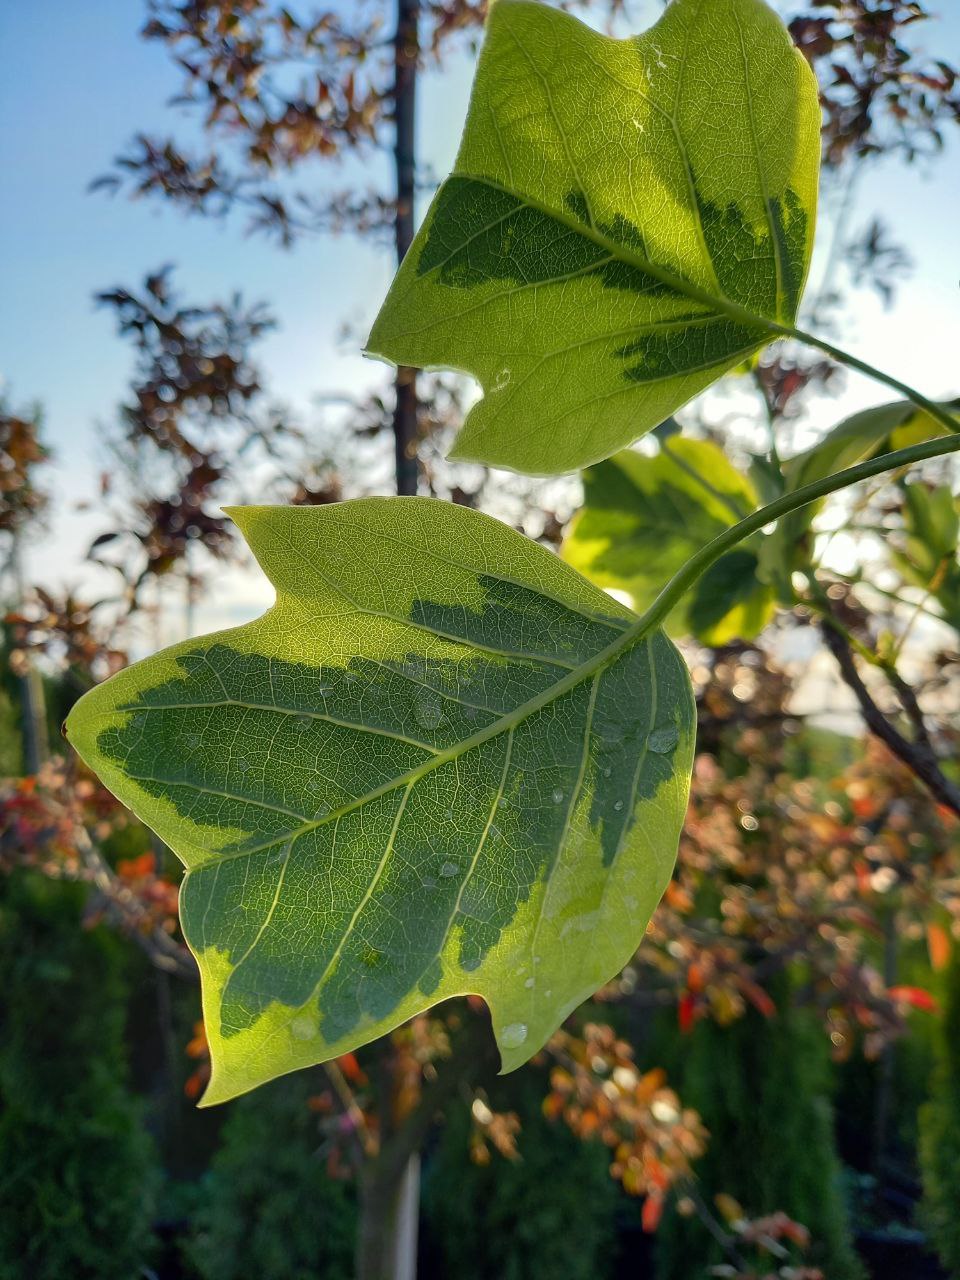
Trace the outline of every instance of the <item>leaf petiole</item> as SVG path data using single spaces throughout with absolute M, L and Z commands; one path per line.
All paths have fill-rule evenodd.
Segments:
M 865 361 L 817 336 L 795 327 L 770 321 L 769 328 L 773 333 L 784 338 L 790 338 L 820 350 L 836 361 L 892 388 L 917 407 L 927 413 L 951 434 L 960 434 L 960 422 L 942 406 L 924 396 L 913 388 Z

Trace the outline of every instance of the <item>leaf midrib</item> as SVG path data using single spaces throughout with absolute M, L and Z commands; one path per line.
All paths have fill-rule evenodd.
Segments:
M 715 293 L 694 284 L 625 244 L 606 235 L 594 225 L 581 222 L 566 210 L 557 209 L 525 192 L 521 192 L 488 176 L 457 171 L 452 177 L 473 181 L 509 196 L 536 210 L 545 216 L 561 223 L 571 231 L 595 243 L 614 258 L 660 281 L 679 293 L 715 310 L 738 323 L 757 328 L 771 336 L 788 336 L 792 331 L 790 327 L 768 317 L 763 316 L 729 298 L 721 292 Z
M 606 646 L 547 689 L 460 742 L 439 751 L 431 758 L 349 802 L 260 845 L 247 845 L 218 853 L 195 864 L 187 870 L 187 875 L 242 857 L 250 856 L 306 834 L 342 817 L 405 785 L 413 786 L 428 774 L 503 733 L 515 728 L 525 720 L 608 667 L 625 651 L 641 641 L 656 624 L 642 616 Z

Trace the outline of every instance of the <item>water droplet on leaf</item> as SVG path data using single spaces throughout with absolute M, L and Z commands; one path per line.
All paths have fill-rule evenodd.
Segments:
M 505 1026 L 500 1037 L 500 1044 L 505 1048 L 516 1048 L 522 1045 L 525 1041 L 527 1037 L 528 1031 L 526 1024 L 520 1023 L 515 1023 Z
M 414 715 L 418 724 L 427 729 L 435 729 L 440 725 L 443 719 L 443 714 L 440 699 L 434 695 L 426 694 L 417 698 L 414 705 Z
M 651 751 L 660 754 L 666 754 L 675 749 L 679 740 L 679 732 L 675 724 L 654 730 L 648 738 L 648 745 Z

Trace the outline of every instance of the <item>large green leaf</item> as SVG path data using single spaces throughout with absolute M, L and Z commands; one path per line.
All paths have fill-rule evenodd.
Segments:
M 492 9 L 454 174 L 441 186 L 370 335 L 369 351 L 401 364 L 450 367 L 474 374 L 487 393 L 469 414 L 451 456 L 542 474 L 566 472 L 604 458 L 636 439 L 772 338 L 769 321 L 794 321 L 811 252 L 817 197 L 820 117 L 815 79 L 779 19 L 761 0 L 675 0 L 648 33 L 622 42 L 603 36 L 562 12 L 525 0 L 500 0 Z
M 695 716 L 686 668 L 662 632 L 640 634 L 631 615 L 547 551 L 496 521 L 460 507 L 423 499 L 370 499 L 316 509 L 253 507 L 232 512 L 278 595 L 272 610 L 246 626 L 175 646 L 129 668 L 86 695 L 67 719 L 67 736 L 104 782 L 175 850 L 188 869 L 180 898 L 184 932 L 200 963 L 213 1073 L 205 1101 L 219 1102 L 284 1072 L 344 1053 L 446 997 L 473 992 L 488 1000 L 505 1070 L 518 1066 L 540 1047 L 566 1014 L 618 970 L 632 954 L 671 873 L 687 796 Z
M 574 518 L 562 551 L 565 560 L 600 586 L 626 592 L 639 613 L 650 604 L 669 579 L 701 547 L 758 508 L 757 494 L 750 480 L 734 467 L 715 443 L 672 436 L 653 459 L 627 449 L 584 471 L 584 505 Z M 756 536 L 720 559 L 674 609 L 668 620 L 668 631 L 695 636 L 707 644 L 723 644 L 734 638 L 753 639 L 772 617 L 774 602 L 772 589 L 757 580 L 758 549 L 763 535 Z

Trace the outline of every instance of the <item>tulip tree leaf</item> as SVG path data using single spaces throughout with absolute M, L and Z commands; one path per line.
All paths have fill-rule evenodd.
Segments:
M 947 430 L 941 423 L 908 401 L 899 400 L 860 411 L 843 420 L 811 448 L 786 463 L 785 474 L 788 489 L 794 490 L 882 453 L 904 448 L 945 434 Z M 958 405 L 949 401 L 941 406 L 947 412 L 956 412 Z
M 778 334 L 769 325 L 794 321 L 808 268 L 816 214 L 820 118 L 815 78 L 778 17 L 760 0 L 674 0 L 650 31 L 628 40 L 611 40 L 558 10 L 526 0 L 501 0 L 492 8 L 455 171 L 440 188 L 368 339 L 370 352 L 402 365 L 449 367 L 474 374 L 486 393 L 469 413 L 451 456 L 538 474 L 559 474 L 605 458 L 650 429 Z
M 945 621 L 956 630 L 960 630 L 960 559 L 958 555 L 958 540 L 960 536 L 960 505 L 949 484 L 929 488 L 919 481 L 902 484 L 903 506 L 903 531 L 898 545 L 891 548 L 891 558 L 907 583 L 920 588 L 939 604 Z
M 597 585 L 626 592 L 638 613 L 647 608 L 672 575 L 701 547 L 757 509 L 758 499 L 752 482 L 734 467 L 716 443 L 671 437 L 651 459 L 628 449 L 584 471 L 584 505 L 575 516 L 563 547 L 563 558 Z M 720 558 L 671 612 L 666 628 L 675 635 L 693 635 L 706 644 L 723 644 L 735 638 L 753 639 L 771 618 L 774 608 L 773 589 L 757 580 L 757 552 L 763 536 L 756 536 Z
M 789 460 L 784 466 L 785 489 L 792 491 L 880 454 L 903 448 L 945 434 L 944 425 L 906 400 L 900 400 L 865 409 L 844 419 L 809 449 Z M 780 582 L 783 599 L 790 599 L 789 578 L 798 553 L 802 551 L 816 517 L 825 504 L 822 500 L 803 507 L 781 519 L 771 536 L 764 541 L 760 558 L 760 576 L 771 582 Z M 943 402 L 941 408 L 959 417 L 960 402 Z
M 231 512 L 277 592 L 275 606 L 251 624 L 172 647 L 121 672 L 82 698 L 67 720 L 68 738 L 109 787 L 174 849 L 187 868 L 180 899 L 184 933 L 199 962 L 213 1071 L 205 1103 L 224 1101 L 282 1073 L 345 1053 L 447 997 L 474 992 L 488 1000 L 504 1069 L 516 1068 L 538 1050 L 564 1017 L 628 961 L 671 874 L 687 798 L 695 725 L 689 678 L 680 656 L 661 631 L 641 631 L 634 617 L 550 553 L 488 516 L 430 499 L 369 499 L 318 508 L 249 507 Z

